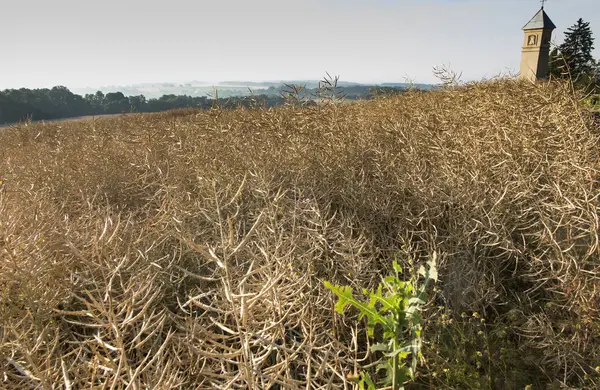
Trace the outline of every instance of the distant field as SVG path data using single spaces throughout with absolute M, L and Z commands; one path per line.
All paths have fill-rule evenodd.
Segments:
M 96 120 L 104 118 L 108 118 L 126 115 L 130 114 L 107 114 L 105 115 L 95 115 L 75 117 L 70 118 L 56 119 L 44 120 L 32 121 L 39 124 L 44 124 L 64 122 L 79 121 Z M 12 127 L 16 126 L 20 126 L 24 123 L 18 124 L 4 124 L 0 123 L 0 128 Z
M 361 367 L 377 378 L 373 363 L 382 355 L 369 352 L 364 322 L 351 309 L 344 318 L 333 311 L 335 300 L 323 280 L 365 289 L 375 287 L 397 259 L 408 274 L 437 251 L 439 258 L 439 281 L 429 293 L 423 332 L 423 359 L 410 389 L 499 389 L 600 388 L 600 201 L 600 130 L 587 109 L 562 84 L 532 84 L 506 80 L 338 105 L 202 111 L 188 110 L 11 126 L 0 131 L 0 387 L 4 389 L 50 388 L 177 389 L 304 389 L 353 388 L 347 377 Z

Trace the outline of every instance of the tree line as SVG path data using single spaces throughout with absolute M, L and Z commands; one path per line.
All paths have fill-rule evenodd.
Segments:
M 136 96 L 126 96 L 120 92 L 111 92 L 105 94 L 101 91 L 83 96 L 72 93 L 69 89 L 63 86 L 57 86 L 50 89 L 11 89 L 0 91 L 0 123 L 13 123 L 25 120 L 45 120 L 94 115 L 116 114 L 134 112 L 156 112 L 184 108 L 191 108 L 208 109 L 217 104 L 224 107 L 248 106 L 258 104 L 269 106 L 275 106 L 283 103 L 283 98 L 278 96 L 259 95 L 252 97 L 232 97 L 225 99 L 213 99 L 205 96 L 195 97 L 184 95 L 164 95 L 160 98 L 148 99 L 142 95 Z
M 239 96 L 223 98 L 210 98 L 206 96 L 195 97 L 186 95 L 164 95 L 159 98 L 147 99 L 144 95 L 126 96 L 121 92 L 104 93 L 100 91 L 82 96 L 74 93 L 64 86 L 57 86 L 50 89 L 11 89 L 0 91 L 0 123 L 14 123 L 26 120 L 48 120 L 82 116 L 115 114 L 137 112 L 157 112 L 185 108 L 209 109 L 217 105 L 223 108 L 245 107 L 256 106 L 272 107 L 284 104 L 289 98 L 287 87 L 282 86 L 276 95 L 272 93 L 249 96 Z M 364 98 L 368 99 L 385 94 L 400 93 L 404 88 L 395 87 L 358 86 L 348 87 L 348 91 L 344 95 L 346 99 L 354 100 Z M 313 103 L 321 93 L 315 89 L 306 89 L 304 92 L 309 103 Z

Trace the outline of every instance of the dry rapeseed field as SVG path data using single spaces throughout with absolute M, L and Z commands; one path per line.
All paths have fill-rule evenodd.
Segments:
M 502 389 L 600 386 L 600 366 L 599 129 L 565 84 L 530 85 L 506 79 L 431 92 L 416 92 L 349 105 L 173 112 L 82 121 L 14 126 L 0 131 L 0 387 L 4 389 L 211 389 L 305 389 L 352 388 L 345 375 L 378 359 L 369 353 L 364 325 L 352 310 L 344 318 L 333 311 L 334 298 L 322 280 L 359 287 L 375 287 L 396 257 L 408 271 L 438 252 L 440 275 L 425 312 L 424 357 L 413 388 Z

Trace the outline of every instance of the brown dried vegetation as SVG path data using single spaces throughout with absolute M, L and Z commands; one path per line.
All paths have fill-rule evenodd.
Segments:
M 375 359 L 368 355 L 363 325 L 333 314 L 334 297 L 322 286 L 323 279 L 360 288 L 376 285 L 394 260 L 422 262 L 436 250 L 440 255 L 440 278 L 425 330 L 425 362 L 415 386 L 434 388 L 515 388 L 529 384 L 539 389 L 551 384 L 592 387 L 600 383 L 594 369 L 600 362 L 599 152 L 598 129 L 567 87 L 560 84 L 533 85 L 504 80 L 345 105 L 246 110 L 166 113 L 76 122 L 19 125 L 0 131 L 0 385 L 7 389 L 41 388 L 179 389 L 204 388 L 350 388 L 345 375 Z M 484 349 L 475 338 L 485 336 Z

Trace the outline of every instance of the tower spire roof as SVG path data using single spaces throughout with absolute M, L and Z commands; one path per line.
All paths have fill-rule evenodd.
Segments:
M 544 10 L 543 6 L 538 12 L 523 28 L 523 30 L 553 29 L 556 29 L 556 27 Z

